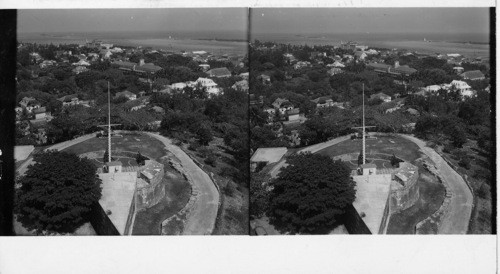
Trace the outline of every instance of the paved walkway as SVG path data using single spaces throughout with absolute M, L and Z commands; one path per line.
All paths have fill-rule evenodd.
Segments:
M 50 150 L 56 150 L 60 151 L 66 148 L 77 144 L 95 137 L 95 133 L 91 133 L 93 134 L 88 134 L 71 140 L 56 144 L 52 146 L 45 149 L 45 151 Z M 17 170 L 17 171 L 20 175 L 24 175 L 27 169 L 27 167 L 33 164 L 33 157 L 28 158 L 23 164 L 21 164 Z
M 161 141 L 169 151 L 173 153 L 181 162 L 184 169 L 189 180 L 197 186 L 199 192 L 196 201 L 191 209 L 187 220 L 185 224 L 183 234 L 186 235 L 207 235 L 211 234 L 214 228 L 218 209 L 219 194 L 212 180 L 201 168 L 197 166 L 189 156 L 177 146 L 172 144 L 171 140 L 158 134 L 148 132 L 147 134 Z
M 448 206 L 449 208 L 445 216 L 444 216 L 438 229 L 438 234 L 466 234 L 468 229 L 468 225 L 471 215 L 473 200 L 473 196 L 464 179 L 435 151 L 433 149 L 426 146 L 425 142 L 412 136 L 401 134 L 399 135 L 407 139 L 418 145 L 423 152 L 434 162 L 436 167 L 444 179 L 443 183 L 447 184 L 452 192 L 451 202 Z
M 350 135 L 346 135 L 348 136 L 343 136 L 333 139 L 329 140 L 329 141 L 309 146 L 302 149 L 298 152 L 308 152 L 315 153 L 323 149 L 339 143 L 343 141 L 348 140 L 350 139 Z M 286 167 L 286 161 L 287 160 L 283 159 L 274 166 L 269 173 L 270 173 L 271 177 L 274 178 L 278 175 L 280 170 L 282 167 Z

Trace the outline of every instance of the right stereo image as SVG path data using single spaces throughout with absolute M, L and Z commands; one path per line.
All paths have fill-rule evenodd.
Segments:
M 369 234 L 496 234 L 496 190 L 494 96 L 494 57 L 490 49 L 490 21 L 493 14 L 488 8 L 356 8 L 326 9 L 261 8 L 250 10 L 249 60 L 250 178 L 250 235 Z

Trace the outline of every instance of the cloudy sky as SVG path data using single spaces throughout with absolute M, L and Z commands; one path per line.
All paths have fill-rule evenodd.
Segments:
M 489 33 L 489 12 L 487 8 L 372 8 L 358 8 L 316 9 L 312 8 L 286 9 L 267 8 L 265 9 L 253 9 L 251 16 L 252 32 L 263 33 L 360 33 L 368 32 L 375 33 L 417 33 L 430 32 L 440 33 L 444 32 L 451 33 Z
M 20 33 L 39 32 L 60 32 L 131 31 L 239 31 L 247 31 L 248 12 L 246 8 L 231 9 L 225 8 L 211 8 L 198 9 L 195 8 L 191 9 L 137 9 L 65 10 L 20 10 L 18 13 L 18 30 Z

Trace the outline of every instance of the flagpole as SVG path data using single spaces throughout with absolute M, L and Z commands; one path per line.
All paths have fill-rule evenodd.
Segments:
M 110 114 L 110 89 L 109 80 L 108 83 L 108 162 L 111 162 L 111 131 Z
M 363 160 L 362 162 L 363 166 L 366 162 L 365 151 L 366 151 L 365 144 L 365 113 L 364 96 L 364 84 L 363 82 L 362 88 L 362 92 L 363 108 L 362 112 L 363 116 L 362 120 L 363 125 L 362 132 L 362 143 L 363 141 L 362 148 L 362 155 Z

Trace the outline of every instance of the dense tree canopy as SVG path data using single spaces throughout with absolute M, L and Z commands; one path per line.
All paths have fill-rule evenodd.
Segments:
M 271 193 L 269 214 L 274 224 L 283 230 L 292 233 L 313 233 L 331 226 L 336 222 L 347 206 L 355 200 L 355 182 L 351 179 L 349 166 L 340 161 L 333 161 L 330 157 L 312 154 L 298 154 L 287 159 L 288 166 L 281 170 L 278 176 L 272 183 L 273 189 Z
M 26 173 L 19 181 L 20 187 L 17 194 L 17 210 L 23 225 L 29 229 L 35 229 L 38 233 L 43 231 L 64 233 L 70 232 L 89 220 L 89 215 L 92 205 L 101 198 L 101 181 L 96 174 L 96 167 L 91 161 L 85 158 L 79 158 L 77 155 L 65 152 L 50 151 L 37 154 L 34 157 L 35 164 L 29 167 Z

